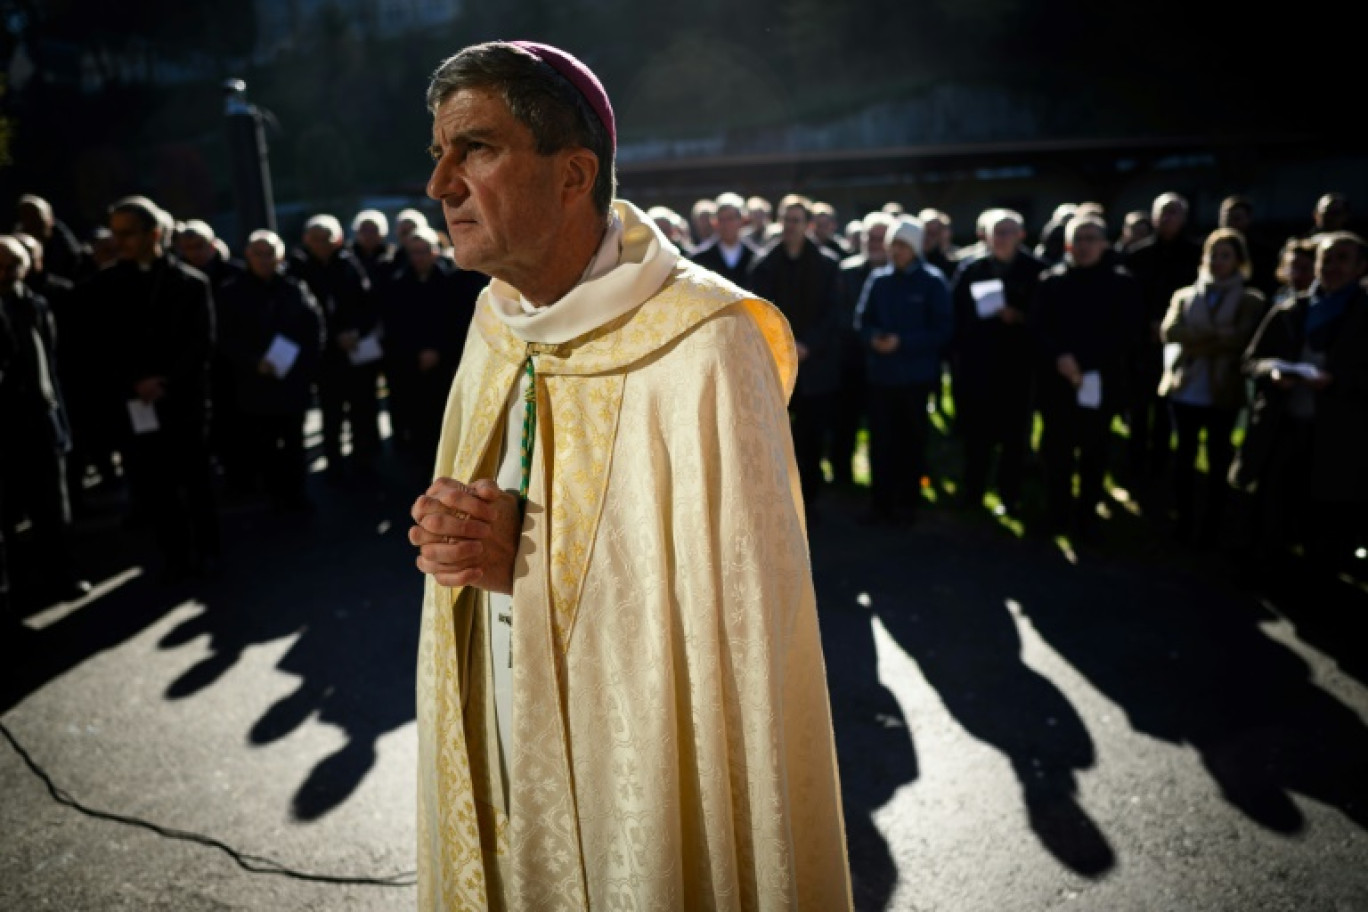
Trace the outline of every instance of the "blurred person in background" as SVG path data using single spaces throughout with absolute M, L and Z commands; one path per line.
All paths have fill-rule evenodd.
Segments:
M 1278 288 L 1273 299 L 1273 305 L 1280 304 L 1289 299 L 1307 292 L 1315 280 L 1316 271 L 1317 243 L 1311 239 L 1294 237 L 1288 239 L 1281 251 L 1275 277 L 1278 283 Z
M 136 514 L 149 518 L 164 559 L 163 578 L 172 581 L 212 570 L 220 557 L 220 535 L 208 439 L 209 373 L 214 344 L 214 305 L 208 278 L 166 254 L 163 244 L 167 215 L 146 197 L 132 196 L 118 200 L 109 208 L 109 226 L 118 248 L 119 264 L 97 273 L 77 288 L 78 306 L 99 341 L 91 366 L 103 377 L 102 403 L 120 429 L 119 447 L 126 469 Z
M 347 246 L 352 255 L 365 271 L 373 288 L 378 288 L 388 281 L 394 270 L 397 250 L 396 245 L 388 241 L 389 227 L 388 219 L 377 209 L 367 209 L 359 212 L 353 217 L 351 225 L 352 239 Z
M 745 230 L 745 237 L 759 250 L 763 250 L 770 239 L 768 230 L 772 223 L 772 206 L 765 198 L 758 196 L 751 196 L 746 200 L 747 214 L 747 224 Z
M 690 257 L 694 262 L 711 270 L 742 288 L 747 288 L 750 281 L 750 271 L 758 252 L 743 235 L 745 200 L 736 193 L 722 193 L 714 203 L 714 217 L 716 232 L 712 238 L 694 250 Z
M 1243 237 L 1249 255 L 1250 276 L 1248 284 L 1262 293 L 1267 301 L 1271 301 L 1275 295 L 1278 287 L 1275 272 L 1279 264 L 1280 251 L 1277 245 L 1269 242 L 1255 223 L 1253 202 L 1248 198 L 1240 195 L 1230 195 L 1219 204 L 1218 227 L 1238 231 Z
M 394 256 L 389 268 L 392 273 L 403 267 L 406 255 L 405 244 L 407 240 L 418 227 L 431 227 L 428 217 L 419 209 L 410 207 L 402 210 L 397 214 L 394 222 L 395 244 Z
M 862 219 L 851 219 L 845 226 L 843 233 L 846 242 L 852 251 L 851 255 L 858 255 L 863 248 L 863 239 L 864 223 Z
M 1243 357 L 1244 372 L 1255 381 L 1255 394 L 1247 432 L 1229 476 L 1232 484 L 1253 497 L 1255 513 L 1248 548 L 1249 568 L 1264 573 L 1278 568 L 1271 560 L 1285 555 L 1289 545 L 1301 543 L 1316 569 L 1333 573 L 1345 568 L 1355 544 L 1362 544 L 1362 518 L 1368 505 L 1368 476 L 1362 470 L 1368 437 L 1368 294 L 1361 284 L 1368 269 L 1368 250 L 1362 237 L 1348 232 L 1331 232 L 1317 240 L 1316 280 L 1305 294 L 1284 297 L 1264 318 Z
M 927 449 L 929 438 L 928 396 L 939 382 L 941 352 L 953 332 L 953 311 L 948 288 L 939 271 L 923 262 L 920 254 L 924 228 L 918 220 L 902 215 L 889 224 L 886 237 L 889 264 L 871 274 L 857 306 L 855 324 L 865 346 L 870 426 L 871 509 L 861 520 L 868 524 L 889 525 L 914 523 L 920 511 L 922 479 L 928 476 Z
M 662 205 L 651 206 L 647 213 L 664 235 L 682 252 L 687 254 L 690 248 L 684 223 L 679 214 L 669 207 Z
M 852 251 L 848 244 L 839 235 L 839 223 L 836 211 L 828 202 L 814 202 L 813 209 L 812 231 L 814 240 L 822 247 L 834 254 L 840 260 L 850 255 Z
M 246 270 L 218 291 L 222 302 L 219 347 L 231 371 L 242 453 L 239 471 L 245 476 L 239 484 L 253 489 L 260 481 L 273 506 L 280 511 L 309 511 L 313 507 L 307 496 L 304 439 L 305 413 L 312 403 L 313 386 L 324 348 L 324 319 L 308 287 L 280 271 L 287 251 L 276 233 L 260 229 L 250 234 L 245 251 Z
M 88 247 L 88 260 L 91 266 L 90 272 L 98 271 L 113 265 L 117 260 L 117 252 L 113 238 L 107 226 L 101 225 L 92 230 Z
M 201 272 L 210 281 L 211 289 L 218 289 L 229 279 L 240 274 L 244 269 L 243 265 L 223 256 L 215 243 L 218 239 L 212 227 L 202 220 L 192 219 L 181 224 L 175 238 L 175 252 L 181 262 Z
M 828 449 L 834 484 L 848 486 L 854 484 L 853 463 L 860 427 L 866 424 L 868 414 L 865 346 L 856 327 L 856 310 L 870 274 L 888 264 L 886 237 L 894 218 L 880 211 L 867 214 L 860 224 L 860 250 L 841 262 L 841 308 L 838 322 L 841 341 L 840 381 Z
M 1348 230 L 1351 218 L 1348 197 L 1342 192 L 1328 192 L 1319 197 L 1313 211 L 1313 227 L 1304 236 L 1311 237 L 1332 232 Z
M 220 346 L 216 346 L 211 366 L 210 389 L 211 402 L 209 440 L 210 448 L 222 472 L 230 494 L 239 493 L 242 487 L 243 430 L 238 402 L 239 398 L 233 387 L 234 373 Z M 204 274 L 209 281 L 214 298 L 216 325 L 221 327 L 225 318 L 224 303 L 219 293 L 223 286 L 243 273 L 245 268 L 239 263 L 224 257 L 217 248 L 215 232 L 205 221 L 193 219 L 182 223 L 175 236 L 174 247 L 182 263 Z
M 696 248 L 712 239 L 716 232 L 716 204 L 712 199 L 702 198 L 695 201 L 690 212 L 690 242 L 691 248 Z
M 1171 404 L 1178 437 L 1173 478 L 1176 513 L 1175 538 L 1181 543 L 1211 548 L 1222 537 L 1228 473 L 1233 456 L 1233 430 L 1247 397 L 1241 357 L 1268 308 L 1262 293 L 1246 284 L 1252 270 L 1241 232 L 1223 227 L 1207 236 L 1197 283 L 1175 293 L 1161 330 L 1164 343 L 1180 346 L 1165 368 L 1159 391 Z M 1207 468 L 1202 506 L 1198 504 L 1197 461 L 1204 437 Z
M 440 435 L 443 407 L 458 365 L 479 294 L 488 280 L 483 274 L 460 269 L 439 256 L 437 236 L 430 228 L 418 228 L 406 241 L 406 265 L 386 288 L 381 301 L 391 385 L 391 412 L 395 445 L 417 460 L 425 472 Z
M 1145 339 L 1141 329 L 1143 311 L 1138 284 L 1125 270 L 1105 264 L 1108 245 L 1106 223 L 1095 215 L 1073 217 L 1065 227 L 1065 260 L 1042 274 L 1030 325 L 1040 356 L 1039 398 L 1043 421 L 1041 452 L 1046 476 L 1047 522 L 1050 535 L 1066 535 L 1078 542 L 1092 542 L 1100 536 L 1096 509 L 1102 498 L 1111 420 L 1127 400 L 1128 362 Z
M 979 217 L 987 232 L 988 253 L 975 259 L 963 261 L 955 276 L 952 291 L 955 313 L 955 349 L 957 361 L 953 394 L 957 409 L 956 425 L 964 440 L 964 502 L 972 509 L 982 508 L 994 452 L 997 456 L 996 489 L 999 496 L 999 515 L 1019 515 L 1027 450 L 1030 444 L 1036 348 L 1028 325 L 1044 264 L 1024 248 L 1025 230 L 1022 215 L 1010 210 L 992 208 Z
M 1132 210 L 1124 216 L 1121 232 L 1113 248 L 1124 257 L 1138 243 L 1153 235 L 1153 223 L 1150 213 L 1145 210 Z
M 0 424 L 5 430 L 5 443 L 0 448 L 0 612 L 16 607 L 36 607 L 83 597 L 91 586 L 75 572 L 70 537 L 71 518 L 65 464 L 71 441 L 58 376 L 56 324 L 45 300 L 24 283 L 30 260 L 25 246 L 12 236 L 0 234 Z M 30 523 L 26 542 L 15 541 L 15 533 L 24 518 Z
M 1128 468 L 1133 485 L 1160 478 L 1167 472 L 1172 450 L 1172 425 L 1168 403 L 1158 392 L 1163 373 L 1163 345 L 1160 327 L 1175 293 L 1195 283 L 1202 256 L 1201 246 L 1186 235 L 1189 208 L 1185 197 L 1169 191 L 1155 198 L 1151 208 L 1156 233 L 1134 245 L 1124 257 L 1124 265 L 1139 283 L 1149 329 L 1144 346 L 1133 363 L 1132 394 L 1126 417 L 1128 432 Z
M 288 258 L 287 274 L 306 284 L 325 317 L 326 344 L 318 379 L 318 395 L 322 413 L 324 449 L 327 462 L 325 478 L 332 485 L 345 486 L 357 481 L 373 483 L 378 476 L 379 440 L 377 382 L 382 351 L 377 340 L 379 312 L 368 278 L 354 256 L 344 247 L 341 225 L 332 215 L 319 214 L 306 221 L 301 247 Z M 350 429 L 350 461 L 343 461 L 343 427 Z
M 787 317 L 795 337 L 799 366 L 797 383 L 790 404 L 795 454 L 809 521 L 816 521 L 816 505 L 826 481 L 821 466 L 825 439 L 832 425 L 840 376 L 840 336 L 838 330 L 841 294 L 839 261 L 810 237 L 812 202 L 801 195 L 789 194 L 779 202 L 782 231 L 779 241 L 757 259 L 752 268 L 750 284 L 756 295 L 773 303 Z
M 1068 223 L 1075 215 L 1078 207 L 1076 203 L 1061 203 L 1054 209 L 1050 218 L 1042 228 L 1040 238 L 1034 250 L 1034 255 L 1048 266 L 1053 266 L 1063 261 L 1065 253 L 1065 229 Z
M 46 269 L 51 274 L 74 282 L 84 278 L 89 271 L 82 248 L 75 235 L 67 225 L 55 217 L 52 206 L 45 198 L 32 194 L 24 194 L 17 200 L 16 209 L 15 229 L 33 237 L 43 246 Z

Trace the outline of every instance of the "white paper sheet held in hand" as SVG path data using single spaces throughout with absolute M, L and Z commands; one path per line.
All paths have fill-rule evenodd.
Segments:
M 984 319 L 992 317 L 999 313 L 1005 307 L 1005 289 L 1003 283 L 1000 279 L 992 279 L 971 283 L 970 290 L 975 302 L 976 310 L 979 317 Z
M 157 432 L 160 428 L 155 405 L 139 399 L 132 399 L 127 401 L 127 408 L 134 434 L 141 435 Z
M 1083 372 L 1081 383 L 1077 391 L 1077 400 L 1080 407 L 1092 409 L 1100 408 L 1102 400 L 1102 379 L 1100 373 L 1096 371 Z
M 296 360 L 300 350 L 300 346 L 291 340 L 281 335 L 277 334 L 273 339 L 263 358 L 270 363 L 274 369 L 276 377 L 283 379 L 289 372 Z
M 380 359 L 383 353 L 378 336 L 375 331 L 360 338 L 356 347 L 349 352 L 349 359 L 352 365 L 362 365 L 371 363 Z
M 1166 343 L 1163 349 L 1163 361 L 1165 372 L 1172 372 L 1182 349 L 1181 343 Z

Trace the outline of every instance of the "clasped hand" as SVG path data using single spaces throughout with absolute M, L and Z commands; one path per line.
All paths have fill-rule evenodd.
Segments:
M 469 486 L 449 478 L 438 478 L 414 503 L 410 513 L 415 525 L 409 529 L 409 542 L 420 549 L 417 564 L 420 571 L 432 575 L 438 584 L 450 587 L 474 586 L 492 592 L 512 594 L 513 572 L 521 524 L 518 496 L 501 490 L 491 479 L 480 479 Z

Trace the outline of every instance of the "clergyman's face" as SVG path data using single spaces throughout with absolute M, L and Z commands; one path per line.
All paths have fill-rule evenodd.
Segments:
M 317 260 L 326 262 L 340 245 L 340 239 L 335 237 L 328 228 L 317 225 L 306 230 L 303 237 L 303 246 Z
M 513 116 L 502 96 L 493 90 L 470 88 L 455 92 L 438 106 L 433 126 L 433 151 L 436 161 L 428 186 L 428 196 L 440 202 L 458 266 L 497 277 L 537 270 L 555 241 L 564 205 L 557 178 L 561 153 L 542 155 L 536 151 L 533 133 Z
M 177 253 L 190 265 L 198 269 L 206 267 L 212 259 L 215 251 L 210 241 L 200 235 L 191 233 L 181 233 L 176 240 Z
M 724 244 L 733 245 L 738 242 L 744 220 L 742 214 L 735 208 L 731 206 L 724 206 L 716 212 L 716 225 L 719 238 Z
M 355 233 L 355 239 L 363 250 L 372 251 L 380 247 L 384 240 L 376 223 L 370 220 L 364 220 L 357 227 Z
M 119 260 L 127 262 L 142 262 L 148 260 L 154 256 L 159 233 L 159 228 L 146 228 L 137 214 L 130 212 L 113 212 L 109 218 L 109 225 Z
M 269 279 L 275 275 L 280 261 L 277 255 L 275 246 L 267 240 L 257 240 L 246 246 L 245 257 L 249 270 L 257 277 L 264 280 Z
M 1076 264 L 1083 267 L 1090 267 L 1100 262 L 1106 246 L 1106 238 L 1104 233 L 1094 225 L 1089 224 L 1077 229 L 1069 246 L 1069 251 L 1072 255 Z
M 1003 219 L 992 226 L 989 240 L 993 256 L 997 259 L 1004 262 L 1012 260 L 1015 256 L 1023 238 L 1023 232 L 1021 226 L 1015 221 L 1008 219 Z
M 797 244 L 805 237 L 809 224 L 809 216 L 801 206 L 791 206 L 782 215 L 782 233 L 783 241 L 787 244 Z
M 406 251 L 409 263 L 419 276 L 427 276 L 431 271 L 436 260 L 436 252 L 429 242 L 420 237 L 411 237 L 405 244 Z

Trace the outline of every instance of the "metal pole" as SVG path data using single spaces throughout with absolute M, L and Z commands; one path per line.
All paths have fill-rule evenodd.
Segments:
M 246 83 L 240 79 L 229 79 L 224 82 L 225 102 L 229 148 L 236 201 L 238 249 L 242 248 L 251 232 L 262 228 L 277 231 L 268 155 L 262 112 L 255 106 L 247 103 L 245 97 Z

